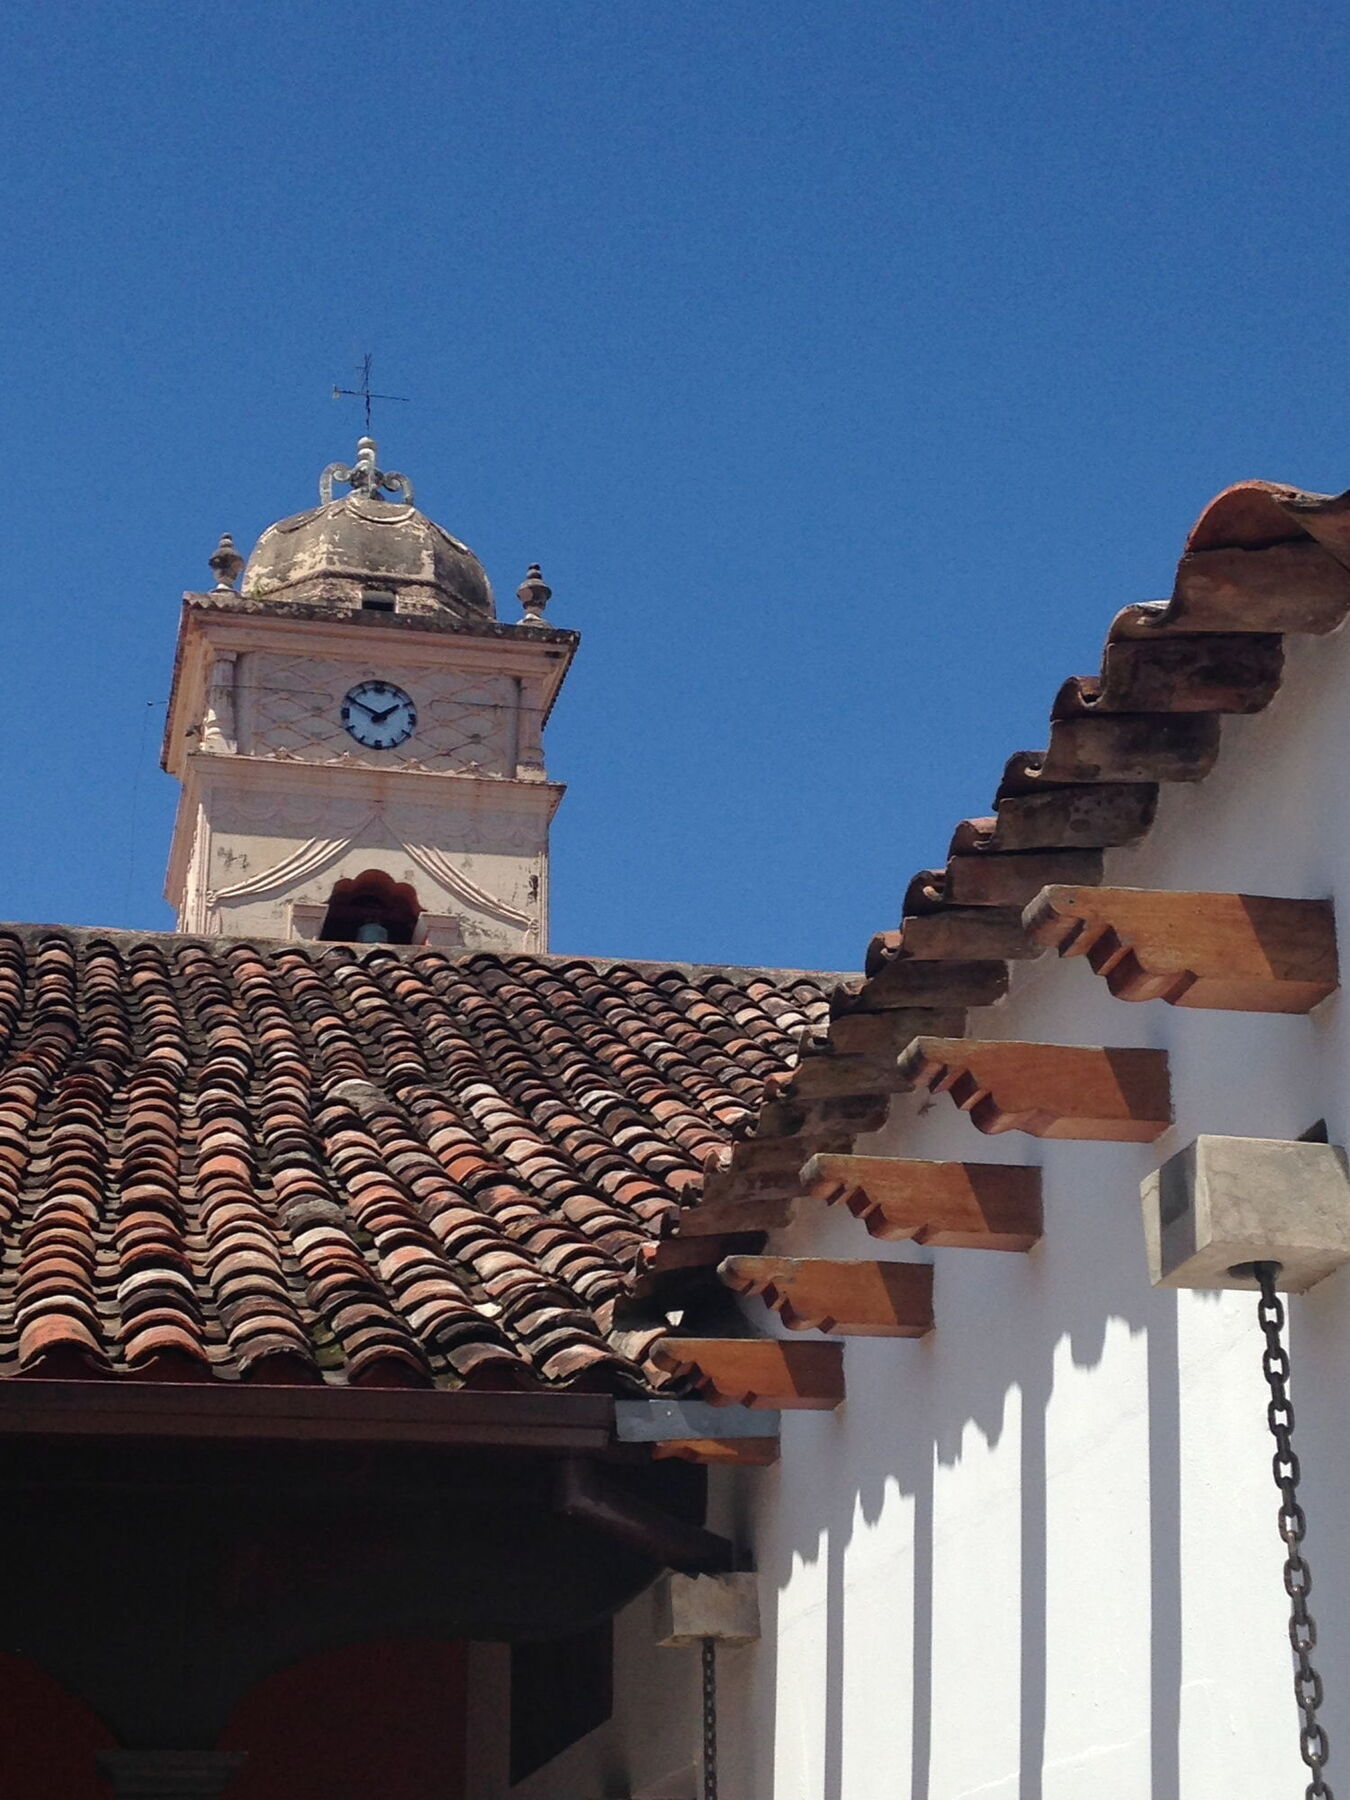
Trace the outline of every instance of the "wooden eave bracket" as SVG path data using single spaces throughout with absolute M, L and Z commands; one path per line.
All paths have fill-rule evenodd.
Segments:
M 771 1338 L 706 1338 L 671 1336 L 654 1345 L 650 1356 L 659 1368 L 677 1377 L 694 1380 L 703 1396 L 715 1404 L 730 1404 L 773 1410 L 833 1410 L 845 1399 L 841 1345 L 819 1342 L 787 1342 Z
M 1041 1138 L 1141 1142 L 1154 1141 L 1171 1123 L 1170 1087 L 1166 1053 L 1155 1049 L 1090 1047 L 1022 1042 L 920 1037 L 899 1056 L 900 1071 L 931 1093 L 948 1093 L 979 1130 L 990 1135 L 1016 1129 Z
M 1307 1013 L 1339 986 L 1334 911 L 1329 901 L 1236 894 L 1054 885 L 1044 888 L 1026 908 L 1023 921 L 1029 937 L 1064 956 L 1085 956 L 1116 998 L 1131 1001 L 1158 999 L 1180 1006 L 1265 1013 Z
M 723 1284 L 742 1295 L 758 1295 L 792 1330 L 817 1330 L 840 1335 L 921 1338 L 933 1329 L 933 1269 L 922 1263 L 809 1259 L 763 1255 L 738 1255 L 727 1258 L 718 1269 Z
M 928 1246 L 1027 1252 L 1043 1234 L 1041 1173 L 1038 1167 L 987 1163 L 943 1162 L 824 1153 L 809 1160 L 802 1170 L 803 1191 L 809 1198 L 843 1206 L 864 1224 L 870 1235 L 884 1241 L 912 1240 Z

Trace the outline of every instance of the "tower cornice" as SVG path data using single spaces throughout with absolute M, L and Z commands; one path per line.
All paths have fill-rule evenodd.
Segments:
M 187 756 L 182 777 L 186 786 L 244 778 L 255 792 L 276 794 L 311 793 L 324 786 L 324 777 L 340 778 L 344 792 L 369 800 L 372 805 L 387 803 L 435 804 L 452 790 L 466 806 L 486 802 L 499 811 L 543 812 L 551 820 L 566 790 L 566 784 L 549 780 L 529 781 L 461 771 L 435 771 L 408 767 L 386 768 L 339 762 L 327 763 L 242 754 L 218 755 L 200 749 Z

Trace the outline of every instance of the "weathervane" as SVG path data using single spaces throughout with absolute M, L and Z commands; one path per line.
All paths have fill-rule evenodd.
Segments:
M 373 400 L 390 401 L 409 403 L 409 397 L 372 392 L 370 384 L 373 364 L 373 353 L 368 353 L 363 357 L 361 386 L 356 389 L 347 389 L 334 385 L 332 392 L 332 398 L 352 397 L 362 399 L 364 403 L 366 434 L 370 435 L 372 427 L 371 414 L 371 404 Z

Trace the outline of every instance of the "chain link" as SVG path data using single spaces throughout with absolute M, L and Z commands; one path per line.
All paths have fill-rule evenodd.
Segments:
M 702 1676 L 703 1790 L 703 1800 L 718 1800 L 716 1681 L 716 1639 L 704 1637 L 701 1641 Z
M 1335 1800 L 1322 1772 L 1330 1752 L 1327 1734 L 1315 1715 L 1323 1700 L 1323 1683 L 1310 1658 L 1317 1641 L 1316 1625 L 1307 1606 L 1312 1584 L 1309 1566 L 1301 1550 L 1307 1522 L 1297 1494 L 1302 1471 L 1291 1441 L 1296 1419 L 1288 1392 L 1290 1365 L 1282 1337 L 1286 1313 L 1275 1286 L 1280 1264 L 1258 1261 L 1249 1267 L 1259 1286 L 1258 1319 L 1266 1341 L 1261 1364 L 1270 1393 L 1266 1416 L 1276 1447 L 1271 1467 L 1279 1494 L 1278 1529 L 1286 1548 L 1284 1586 L 1291 1603 L 1289 1638 L 1295 1664 L 1294 1691 L 1300 1714 L 1300 1753 L 1311 1775 L 1304 1800 Z

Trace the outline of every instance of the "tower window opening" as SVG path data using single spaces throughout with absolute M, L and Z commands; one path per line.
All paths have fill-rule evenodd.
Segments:
M 414 940 L 421 909 L 415 890 L 408 884 L 395 882 L 391 876 L 379 870 L 367 870 L 350 879 L 339 880 L 333 889 L 319 935 L 320 941 L 411 944 Z
M 369 612 L 393 613 L 396 609 L 396 596 L 391 591 L 367 589 L 362 591 L 361 604 L 361 611 Z

